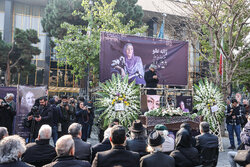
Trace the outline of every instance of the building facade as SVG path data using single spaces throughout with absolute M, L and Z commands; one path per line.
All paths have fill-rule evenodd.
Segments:
M 11 76 L 11 83 L 14 85 L 20 84 L 21 85 L 30 85 L 34 86 L 43 85 L 48 85 L 50 95 L 58 94 L 57 95 L 63 94 L 67 91 L 69 95 L 79 92 L 79 84 L 76 82 L 75 77 L 71 72 L 71 67 L 67 65 L 63 66 L 59 66 L 55 54 L 51 51 L 49 43 L 50 39 L 44 31 L 43 33 L 43 28 L 41 24 L 41 20 L 43 16 L 45 7 L 49 0 L 0 0 L 0 31 L 3 35 L 3 39 L 7 42 L 12 43 L 15 28 L 25 29 L 34 29 L 37 31 L 40 42 L 36 45 L 41 49 L 41 54 L 33 57 L 32 63 L 36 65 L 36 71 L 28 75 L 23 75 L 22 73 Z M 171 1 L 165 0 L 138 0 L 138 5 L 140 5 L 144 11 L 144 16 L 143 20 L 149 27 L 147 33 L 143 35 L 157 37 L 163 18 L 165 19 L 165 38 L 171 40 L 188 40 L 185 31 L 180 23 L 177 24 L 173 21 L 176 20 L 176 16 L 181 17 L 186 17 L 185 13 L 181 13 L 181 10 L 178 11 L 176 6 Z M 200 73 L 199 54 L 195 52 L 191 45 L 189 47 L 189 66 L 188 70 L 189 76 L 189 83 L 187 87 L 191 88 L 194 82 L 196 82 Z M 182 3 L 178 4 L 182 6 Z M 164 18 L 162 14 L 165 14 Z

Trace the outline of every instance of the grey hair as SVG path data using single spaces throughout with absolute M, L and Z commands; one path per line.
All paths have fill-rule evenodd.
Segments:
M 7 128 L 3 127 L 0 127 L 0 140 L 1 140 L 5 137 L 3 136 L 7 136 L 8 135 L 8 131 Z
M 49 125 L 45 124 L 44 125 L 43 124 L 39 130 L 39 133 L 40 139 L 50 139 L 52 134 L 52 129 Z
M 19 136 L 17 135 L 14 135 L 3 138 L 0 142 L 0 163 L 8 163 L 16 161 L 18 161 L 19 156 L 23 154 L 24 153 L 26 149 L 25 144 L 25 140 Z
M 69 126 L 68 131 L 68 133 L 74 137 L 77 137 L 79 133 L 79 131 L 80 133 L 82 129 L 82 125 L 78 123 L 73 123 Z
M 68 156 L 71 149 L 75 147 L 74 144 L 74 140 L 73 140 L 71 135 L 65 135 L 61 137 L 61 139 L 60 137 L 56 143 L 56 151 L 58 156 Z
M 8 98 L 12 97 L 14 98 L 14 94 L 12 93 L 7 93 L 5 97 L 5 99 L 10 99 Z
M 0 127 L 0 139 L 1 141 L 4 137 L 4 136 L 8 135 L 8 131 L 6 127 Z
M 54 94 L 53 99 L 59 98 L 57 95 L 55 95 Z

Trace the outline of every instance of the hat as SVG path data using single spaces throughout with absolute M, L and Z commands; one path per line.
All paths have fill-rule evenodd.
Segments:
M 140 120 L 137 120 L 133 121 L 132 126 L 128 129 L 132 132 L 141 132 L 145 130 L 145 128 L 141 122 Z
M 151 68 L 156 69 L 158 67 L 156 65 L 152 64 L 149 66 L 149 70 Z
M 163 142 L 164 144 L 165 139 L 156 131 L 155 130 L 153 131 L 149 134 L 148 140 L 148 144 L 153 147 L 155 147 L 161 145 Z
M 155 130 L 164 131 L 162 130 L 167 130 L 167 127 L 166 126 L 161 124 L 157 124 L 154 128 Z

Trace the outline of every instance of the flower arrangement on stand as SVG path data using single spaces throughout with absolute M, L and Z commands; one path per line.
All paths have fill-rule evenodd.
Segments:
M 192 118 L 193 120 L 197 115 L 196 113 L 192 114 L 185 112 L 182 111 L 180 107 L 176 108 L 171 106 L 167 106 L 166 108 L 160 108 L 153 110 L 148 111 L 143 114 L 146 116 L 151 116 L 160 117 L 164 117 L 181 116 L 187 116 Z
M 140 114 L 140 90 L 138 85 L 137 84 L 136 86 L 134 81 L 130 83 L 128 81 L 128 76 L 126 76 L 122 79 L 120 75 L 118 73 L 117 75 L 113 74 L 112 79 L 108 80 L 104 83 L 99 83 L 101 90 L 96 93 L 99 97 L 96 102 L 95 105 L 99 111 L 101 110 L 103 111 L 99 118 L 103 120 L 102 127 L 106 128 L 111 122 L 114 118 L 117 118 L 124 127 L 127 127 L 131 125 L 133 121 L 137 119 L 139 114 Z
M 223 120 L 224 116 L 225 105 L 223 101 L 223 96 L 218 87 L 211 82 L 208 82 L 208 81 L 206 78 L 203 83 L 202 79 L 199 83 L 199 85 L 195 85 L 194 88 L 195 94 L 193 98 L 194 98 L 194 108 L 198 110 L 198 114 L 204 117 L 202 118 L 210 124 L 210 126 L 211 130 L 215 130 L 217 127 L 217 123 L 221 124 Z M 215 107 L 216 105 L 217 111 L 212 112 L 212 107 Z
M 182 116 L 182 115 L 186 115 L 187 114 L 183 112 L 179 107 L 177 108 L 172 107 L 169 107 L 165 108 L 160 108 L 148 111 L 143 114 L 146 116 L 151 116 L 164 117 L 177 115 Z
M 199 85 L 195 85 L 194 106 L 198 111 L 197 114 L 203 116 L 203 119 L 209 123 L 211 129 L 213 134 L 217 136 L 219 140 L 219 150 L 223 152 L 223 145 L 220 126 L 223 121 L 224 117 L 225 104 L 224 104 L 223 100 L 223 96 L 218 87 L 211 82 L 209 82 L 206 78 L 204 81 L 200 80 Z

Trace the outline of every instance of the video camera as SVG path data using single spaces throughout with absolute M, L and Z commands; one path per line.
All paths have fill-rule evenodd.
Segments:
M 37 106 L 33 106 L 31 109 L 32 114 L 34 118 L 39 118 L 40 112 L 39 111 L 39 107 Z
M 0 105 L 1 108 L 10 109 L 10 105 L 4 101 L 2 101 Z

